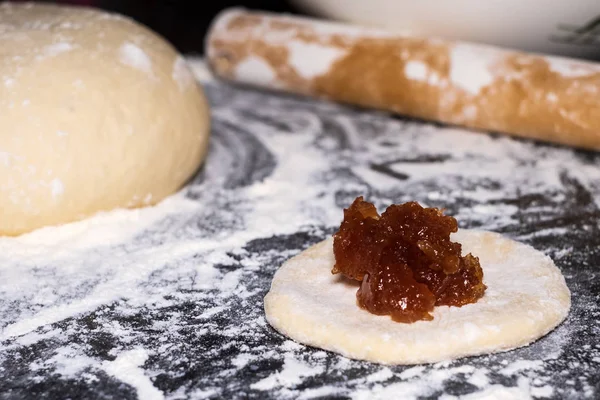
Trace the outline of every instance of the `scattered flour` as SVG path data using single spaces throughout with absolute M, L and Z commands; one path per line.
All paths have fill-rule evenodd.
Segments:
M 152 382 L 140 367 L 147 359 L 149 355 L 144 349 L 134 349 L 123 352 L 113 361 L 104 362 L 101 367 L 106 373 L 135 388 L 139 399 L 150 400 L 160 400 L 164 399 L 164 395 L 161 391 L 154 387 Z
M 539 360 L 532 361 L 524 360 L 518 360 L 499 371 L 502 375 L 513 375 L 519 372 L 529 370 L 534 370 L 538 369 L 543 368 L 543 362 Z
M 64 185 L 60 179 L 56 178 L 50 182 L 51 193 L 53 198 L 56 198 L 60 196 L 64 193 Z
M 249 56 L 239 63 L 236 72 L 236 77 L 242 82 L 268 84 L 272 82 L 275 78 L 275 73 L 272 67 L 262 58 L 254 56 Z
M 277 266 L 310 243 L 328 235 L 341 219 L 341 211 L 356 195 L 365 195 L 379 206 L 415 199 L 433 206 L 444 206 L 466 226 L 508 232 L 513 238 L 529 240 L 573 234 L 568 225 L 555 227 L 556 210 L 571 207 L 573 199 L 589 194 L 591 207 L 600 200 L 600 171 L 594 161 L 566 149 L 388 118 L 384 114 L 350 111 L 323 102 L 317 107 L 298 99 L 241 91 L 212 83 L 214 134 L 206 167 L 184 190 L 155 206 L 133 210 L 117 210 L 59 227 L 46 228 L 15 238 L 0 238 L 0 316 L 1 362 L 41 343 L 51 348 L 29 364 L 33 382 L 45 373 L 71 378 L 102 379 L 101 371 L 134 388 L 141 399 L 230 397 L 232 389 L 250 397 L 286 398 L 348 397 L 358 399 L 418 398 L 441 396 L 446 399 L 459 398 L 443 393 L 458 383 L 469 383 L 473 392 L 460 398 L 510 399 L 561 396 L 571 393 L 596 395 L 591 374 L 599 362 L 568 364 L 572 374 L 581 375 L 571 383 L 552 380 L 572 339 L 584 328 L 571 321 L 527 348 L 507 353 L 424 366 L 390 367 L 367 364 L 300 345 L 279 336 L 265 322 L 261 301 Z M 574 258 L 572 242 L 544 248 L 565 264 Z M 114 360 L 90 351 L 89 341 L 101 333 Z M 600 318 L 596 298 L 579 298 L 576 306 L 585 307 L 591 320 Z M 531 221 L 550 224 L 536 236 L 526 230 Z M 163 384 L 179 385 L 172 392 L 162 392 L 153 383 L 159 374 Z M 211 80 L 203 64 L 191 63 L 193 74 Z M 600 346 L 572 349 L 600 359 Z M 0 169 L 11 162 L 11 156 L 0 153 Z M 518 205 L 518 199 L 528 199 L 527 205 Z
M 369 382 L 382 382 L 387 380 L 393 377 L 394 373 L 388 368 L 382 368 L 382 369 L 366 377 L 366 381 Z
M 451 49 L 450 58 L 450 81 L 470 94 L 477 95 L 481 89 L 493 82 L 494 78 L 492 73 L 489 69 L 495 60 L 496 54 L 495 50 L 491 51 L 482 46 L 477 46 L 466 44 L 457 44 Z
M 119 49 L 119 58 L 122 63 L 139 70 L 145 73 L 150 76 L 152 76 L 152 62 L 149 56 L 139 47 L 133 43 L 129 42 L 125 42 Z
M 74 46 L 67 42 L 60 42 L 48 46 L 43 49 L 43 52 L 45 56 L 51 57 L 59 55 L 59 54 L 68 52 L 72 50 Z
M 193 86 L 195 83 L 195 79 L 188 66 L 186 61 L 182 56 L 178 56 L 175 61 L 173 65 L 172 74 L 172 79 L 176 81 L 181 91 Z
M 584 77 L 600 73 L 600 67 L 593 63 L 580 63 L 582 62 L 574 63 L 572 60 L 558 57 L 546 57 L 546 62 L 547 61 L 551 71 L 555 72 L 565 77 Z
M 410 60 L 405 65 L 405 76 L 409 79 L 413 80 L 422 81 L 426 80 L 428 72 L 428 68 L 426 64 L 420 61 Z
M 303 362 L 290 355 L 286 354 L 282 370 L 275 373 L 251 385 L 251 388 L 259 390 L 271 390 L 277 387 L 285 386 L 286 387 L 297 385 L 301 382 L 303 378 L 320 374 L 324 371 L 323 366 L 312 366 L 309 364 Z
M 55 355 L 42 363 L 41 364 L 35 361 L 29 366 L 32 371 L 44 370 L 43 369 L 49 366 L 53 366 L 60 375 L 67 377 L 75 376 L 82 371 L 90 367 L 95 361 L 93 358 L 86 356 L 80 354 L 79 349 L 75 346 L 67 346 L 58 349 Z
M 332 64 L 346 54 L 345 50 L 333 47 L 329 47 L 297 40 L 293 40 L 287 44 L 289 52 L 289 63 L 300 76 L 308 80 L 312 79 L 326 73 L 330 70 Z

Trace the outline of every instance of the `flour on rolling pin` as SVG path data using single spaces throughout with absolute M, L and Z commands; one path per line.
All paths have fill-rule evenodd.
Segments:
M 214 21 L 207 39 L 207 56 L 212 69 L 221 78 L 267 88 L 326 98 L 342 102 L 397 112 L 405 115 L 478 129 L 494 131 L 581 147 L 600 149 L 600 64 L 576 60 L 511 51 L 484 45 L 402 36 L 378 30 L 295 17 L 253 12 L 233 8 L 222 13 Z

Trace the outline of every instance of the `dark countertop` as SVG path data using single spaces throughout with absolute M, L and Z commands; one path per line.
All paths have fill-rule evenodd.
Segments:
M 321 102 L 263 93 L 212 82 L 206 85 L 213 108 L 212 150 L 204 168 L 180 195 L 151 209 L 118 212 L 63 227 L 46 229 L 24 238 L 0 238 L 0 339 L 0 399 L 48 398 L 129 399 L 272 398 L 452 398 L 487 395 L 502 398 L 597 398 L 600 394 L 600 343 L 596 340 L 600 327 L 600 154 L 459 130 Z M 388 367 L 346 359 L 335 354 L 298 345 L 272 330 L 263 317 L 262 299 L 278 266 L 292 255 L 333 233 L 345 207 L 359 194 L 380 206 L 414 199 L 431 206 L 445 207 L 465 227 L 494 230 L 529 244 L 551 256 L 563 272 L 572 294 L 573 307 L 567 320 L 553 332 L 527 347 L 504 353 L 416 367 Z

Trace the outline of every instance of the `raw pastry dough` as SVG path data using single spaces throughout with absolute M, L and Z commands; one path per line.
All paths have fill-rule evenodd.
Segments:
M 198 168 L 206 153 L 209 128 L 208 106 L 205 98 L 183 59 L 170 44 L 146 28 L 124 17 L 87 8 L 34 4 L 5 4 L 0 5 L 0 234 L 20 234 L 42 226 L 69 222 L 103 210 L 121 207 L 135 207 L 153 204 L 177 190 Z
M 388 316 L 377 316 L 359 308 L 354 297 L 359 284 L 330 273 L 334 261 L 331 238 L 319 243 L 286 262 L 275 274 L 270 291 L 265 298 L 265 309 L 268 322 L 278 331 L 298 342 L 336 352 L 351 358 L 387 364 L 411 364 L 435 362 L 467 356 L 504 351 L 529 344 L 549 332 L 564 320 L 570 308 L 570 294 L 562 274 L 549 257 L 527 245 L 521 244 L 490 232 L 467 230 L 460 230 L 451 237 L 463 245 L 463 255 L 470 252 L 479 257 L 484 273 L 484 282 L 488 287 L 484 297 L 477 302 L 459 308 L 442 306 L 435 308 L 432 321 L 421 321 L 410 324 L 396 323 Z

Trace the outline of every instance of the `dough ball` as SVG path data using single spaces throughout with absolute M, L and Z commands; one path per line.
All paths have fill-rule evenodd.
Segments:
M 43 226 L 65 223 L 83 218 L 99 211 L 125 207 L 137 207 L 154 204 L 181 187 L 196 171 L 206 154 L 209 132 L 208 104 L 201 89 L 196 83 L 184 60 L 169 43 L 148 29 L 124 17 L 87 8 L 36 4 L 2 4 L 0 12 L 0 235 L 17 235 Z

